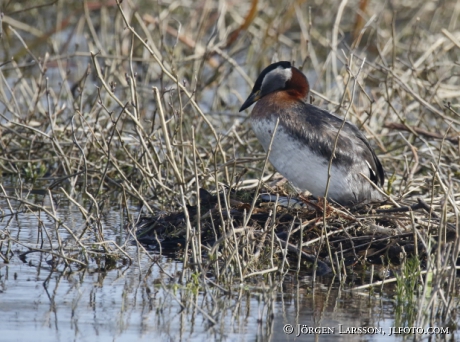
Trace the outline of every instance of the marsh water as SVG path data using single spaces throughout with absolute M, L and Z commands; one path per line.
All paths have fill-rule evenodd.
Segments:
M 55 265 L 49 254 L 36 252 L 26 253 L 29 247 L 44 248 L 42 236 L 44 232 L 53 236 L 53 225 L 43 216 L 29 209 L 9 217 L 9 204 L 1 199 L 0 206 L 3 211 L 2 228 L 12 239 L 21 242 L 10 244 L 11 261 L 0 266 L 0 341 L 200 341 L 207 340 L 230 341 L 277 341 L 288 340 L 315 341 L 387 341 L 413 338 L 412 334 L 394 334 L 394 329 L 404 324 L 404 308 L 395 301 L 393 290 L 387 287 L 380 291 L 353 291 L 331 277 L 318 278 L 314 284 L 311 275 L 288 275 L 278 284 L 260 281 L 248 282 L 241 286 L 236 285 L 230 293 L 211 285 L 205 291 L 189 284 L 181 285 L 175 280 L 182 269 L 182 264 L 179 258 L 140 251 L 135 243 L 128 241 L 119 208 L 113 205 L 104 218 L 104 224 L 111 233 L 106 239 L 128 244 L 127 250 L 134 262 L 108 265 L 94 259 L 89 268 L 75 269 Z M 74 227 L 82 227 L 84 223 L 77 208 L 67 203 L 55 208 L 58 215 L 73 223 Z M 448 326 L 449 334 L 419 335 L 420 340 L 456 340 L 458 332 Z M 28 201 L 50 206 L 47 194 L 29 194 Z M 14 208 L 22 208 L 16 203 L 10 202 Z M 67 236 L 60 235 L 64 245 Z M 131 211 L 135 213 L 137 208 L 133 206 Z M 3 245 L 2 252 L 8 247 Z
M 61 219 L 75 235 L 96 225 L 86 223 L 80 208 L 88 208 L 90 202 L 77 191 L 70 196 L 80 207 L 60 194 L 48 192 L 49 183 L 33 184 L 32 191 L 18 178 L 41 176 L 45 171 L 58 169 L 58 161 L 67 156 L 73 162 L 68 172 L 55 175 L 79 176 L 83 169 L 80 152 L 73 143 L 87 144 L 87 157 L 94 164 L 92 176 L 100 177 L 107 156 L 100 146 L 95 149 L 89 141 L 110 141 L 113 131 L 104 129 L 113 121 L 112 113 L 122 113 L 126 109 L 115 104 L 101 84 L 90 51 L 95 53 L 104 70 L 105 81 L 120 98 L 120 103 L 132 103 L 132 96 L 127 75 L 139 77 L 137 92 L 143 124 L 153 127 L 144 137 L 156 142 L 164 141 L 151 121 L 156 115 L 151 86 L 161 87 L 167 98 L 177 83 L 165 76 L 157 62 L 130 37 L 113 1 L 99 2 L 46 1 L 48 5 L 29 5 L 23 14 L 16 8 L 21 2 L 7 1 L 2 9 L 4 22 L 20 32 L 17 36 L 4 28 L 0 63 L 4 74 L 0 105 L 0 134 L 8 142 L 0 141 L 1 152 L 8 151 L 3 176 L 14 174 L 13 179 L 2 178 L 0 196 L 0 254 L 6 258 L 0 260 L 0 341 L 235 341 L 460 341 L 456 311 L 440 312 L 435 305 L 420 307 L 397 299 L 395 284 L 368 290 L 353 290 L 360 282 L 359 278 L 338 279 L 331 276 L 315 278 L 305 271 L 280 276 L 252 278 L 229 289 L 209 281 L 182 283 L 180 279 L 183 268 L 182 255 L 173 251 L 149 250 L 135 243 L 126 229 L 127 215 L 132 223 L 142 209 L 134 203 L 126 204 L 121 194 L 112 194 L 102 206 L 103 241 L 114 241 L 111 246 L 122 245 L 129 258 L 111 261 L 92 252 L 88 267 L 64 267 L 61 257 L 54 259 L 49 251 L 54 250 L 71 258 L 74 240 L 57 222 Z M 329 56 L 331 31 L 336 24 L 337 2 L 315 6 L 313 17 L 299 23 L 314 21 L 312 38 L 305 24 L 278 31 L 277 24 L 294 22 L 300 8 L 305 16 L 314 2 L 292 2 L 296 10 L 287 10 L 284 2 L 263 2 L 268 14 L 271 10 L 274 18 L 261 25 L 266 12 L 255 26 L 271 34 L 241 35 L 242 45 L 227 53 L 238 62 L 218 60 L 212 49 L 200 60 L 199 53 L 210 45 L 217 27 L 230 19 L 225 13 L 212 19 L 213 14 L 229 8 L 243 18 L 247 10 L 231 1 L 125 1 L 123 5 L 144 3 L 140 10 L 133 5 L 133 13 L 141 12 L 153 35 L 150 44 L 160 47 L 160 59 L 172 64 L 165 69 L 177 71 L 192 93 L 198 88 L 197 99 L 219 132 L 225 135 L 243 122 L 247 114 L 238 114 L 238 108 L 254 80 L 241 78 L 263 65 L 259 57 L 292 59 L 304 42 L 312 40 L 312 73 L 308 75 L 313 89 L 324 91 L 335 88 L 335 76 L 322 70 L 332 69 Z M 398 42 L 392 50 L 386 39 L 393 35 L 398 21 L 391 19 L 397 12 L 392 5 L 375 12 L 381 20 L 388 19 L 384 47 L 378 50 L 388 60 L 401 60 L 405 71 L 407 56 L 417 57 L 411 49 L 420 46 L 420 55 L 433 57 L 427 45 Z M 130 169 L 144 153 L 128 117 L 118 142 L 120 155 L 116 157 L 123 169 Z M 452 31 L 457 21 L 459 2 L 447 1 L 435 6 L 429 1 L 424 8 L 415 2 L 408 24 L 415 18 L 422 24 L 435 25 L 425 18 L 442 18 L 431 11 L 453 3 L 450 8 Z M 210 134 L 197 114 L 187 105 L 183 127 L 200 129 L 199 156 L 209 156 L 218 142 L 209 143 Z M 237 139 L 228 155 L 244 157 L 255 155 L 245 129 L 234 133 Z M 163 106 L 170 109 L 171 132 L 183 131 L 172 125 L 184 108 L 169 100 Z M 69 119 L 76 115 L 77 109 L 82 118 L 76 140 L 71 134 Z M 452 51 L 451 73 L 441 69 L 440 75 L 457 74 L 457 51 Z M 438 103 L 458 98 L 456 83 Z M 74 147 L 58 153 L 51 148 L 62 131 L 61 146 Z M 178 33 L 183 24 L 182 32 L 190 32 L 196 41 L 180 41 Z M 224 36 L 236 27 L 232 20 L 215 35 Z M 177 146 L 191 146 L 194 136 L 189 132 Z M 450 307 L 459 307 L 458 292 L 442 300 L 455 302 Z M 411 104 L 404 111 L 408 116 L 423 113 Z M 428 317 L 420 327 L 414 324 L 418 312 Z M 386 111 L 382 109 L 361 122 L 374 121 Z M 134 159 L 130 160 L 121 146 L 131 145 Z M 444 55 L 431 63 L 444 67 L 447 63 Z M 246 73 L 233 72 L 234 65 L 245 65 Z M 399 109 L 404 102 L 395 97 L 393 106 Z M 177 155 L 182 160 L 192 160 L 194 155 Z M 315 86 L 319 74 L 327 81 Z M 444 164 L 455 164 L 457 153 Z M 403 165 L 412 159 L 401 153 Z M 44 208 L 55 214 L 56 220 L 44 213 Z M 94 136 L 85 135 L 88 128 L 95 129 Z M 416 88 L 432 88 L 419 81 Z M 84 241 L 84 248 L 92 248 L 92 241 Z M 448 45 L 441 48 L 436 49 L 445 52 L 453 48 Z M 410 46 L 410 51 L 397 52 L 403 46 Z M 209 158 L 205 168 L 218 162 Z M 420 154 L 421 164 L 431 161 Z M 201 37 L 202 23 L 209 25 Z M 381 84 L 377 82 L 371 89 L 375 92 Z M 393 170 L 389 173 L 406 174 L 401 170 Z M 148 182 L 141 185 L 151 193 Z M 328 30 L 318 35 L 321 25 Z M 341 93 L 330 98 L 340 101 Z M 442 41 L 438 35 L 430 43 Z M 223 39 L 218 50 L 228 44 Z M 53 128 L 60 134 L 48 135 Z M 419 97 L 434 97 L 423 92 Z M 399 8 L 409 7 L 405 0 Z M 197 77 L 203 85 L 195 86 Z M 281 44 L 272 38 L 279 35 Z M 114 179 L 121 184 L 119 173 Z M 421 36 L 431 37 L 422 30 Z M 101 246 L 94 243 L 95 252 Z M 133 56 L 140 64 L 132 63 Z

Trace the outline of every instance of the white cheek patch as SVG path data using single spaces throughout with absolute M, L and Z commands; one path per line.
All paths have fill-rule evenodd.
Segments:
M 273 91 L 284 88 L 287 81 L 289 81 L 292 77 L 292 68 L 284 68 L 280 66 L 266 74 L 262 82 L 261 88 L 261 92 L 267 94 Z

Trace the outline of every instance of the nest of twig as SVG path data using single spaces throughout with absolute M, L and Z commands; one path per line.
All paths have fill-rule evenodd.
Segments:
M 259 196 L 252 207 L 255 191 L 239 191 L 221 192 L 219 196 L 211 194 L 204 189 L 200 189 L 200 205 L 187 206 L 185 210 L 142 217 L 137 226 L 137 237 L 140 242 L 154 249 L 159 249 L 169 253 L 182 251 L 186 248 L 187 228 L 187 216 L 195 236 L 199 236 L 201 246 L 205 249 L 225 248 L 224 239 L 232 240 L 234 235 L 247 235 L 249 230 L 254 237 L 239 245 L 239 249 L 249 248 L 256 256 L 262 248 L 276 248 L 275 255 L 286 251 L 290 261 L 300 257 L 308 267 L 317 264 L 318 268 L 311 268 L 321 275 L 331 272 L 332 264 L 348 267 L 356 265 L 399 265 L 408 258 L 416 256 L 423 263 L 429 251 L 435 249 L 440 241 L 453 241 L 457 235 L 454 227 L 444 222 L 431 210 L 429 205 L 420 198 L 412 203 L 383 203 L 364 205 L 347 208 L 331 203 L 324 203 L 315 199 L 298 196 L 294 198 L 265 193 Z M 221 227 L 230 227 L 234 230 L 230 233 Z M 268 260 L 272 264 L 277 264 L 272 260 Z

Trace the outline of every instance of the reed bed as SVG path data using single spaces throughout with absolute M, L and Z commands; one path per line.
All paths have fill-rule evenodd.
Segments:
M 131 1 L 85 2 L 68 5 L 61 1 L 37 4 L 29 8 L 8 1 L 3 7 L 0 72 L 0 168 L 9 185 L 0 187 L 0 196 L 9 206 L 2 209 L 0 257 L 7 263 L 12 256 L 11 247 L 20 245 L 24 253 L 38 252 L 53 256 L 59 266 L 83 268 L 100 259 L 108 266 L 134 259 L 127 249 L 135 241 L 139 253 L 147 253 L 154 262 L 158 254 L 173 253 L 183 260 L 183 270 L 176 280 L 183 283 L 197 281 L 201 290 L 211 286 L 227 291 L 239 283 L 282 280 L 288 274 L 335 274 L 343 285 L 360 269 L 359 283 L 352 281 L 357 290 L 383 287 L 385 282 L 410 277 L 404 271 L 409 259 L 418 277 L 411 288 L 399 287 L 402 300 L 415 291 L 415 299 L 433 318 L 438 311 L 450 316 L 457 285 L 459 186 L 460 117 L 458 111 L 460 30 L 457 21 L 460 8 L 456 1 L 445 1 L 441 4 L 395 1 L 388 4 L 366 1 L 324 5 L 302 1 L 289 2 L 185 1 Z M 287 185 L 274 180 L 274 171 L 239 108 L 261 69 L 276 60 L 290 60 L 308 75 L 312 89 L 310 101 L 351 120 L 365 132 L 383 162 L 387 178 L 384 189 L 389 197 L 386 207 L 343 208 L 297 197 Z M 37 248 L 10 235 L 9 225 L 19 212 L 31 212 L 47 218 Z M 114 202 L 125 217 L 126 227 L 121 240 L 115 241 L 102 217 Z M 56 214 L 56 202 L 79 208 L 83 224 L 77 225 Z M 281 194 L 298 201 L 303 208 L 285 208 L 278 205 Z M 32 201 L 30 195 L 38 193 L 48 201 Z M 260 193 L 270 194 L 275 201 L 263 202 Z M 427 319 L 421 312 L 411 320 Z

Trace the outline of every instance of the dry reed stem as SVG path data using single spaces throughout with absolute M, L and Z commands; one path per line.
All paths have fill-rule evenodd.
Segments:
M 431 286 L 423 277 L 419 280 L 425 294 L 437 286 L 430 299 L 419 299 L 423 307 L 453 308 L 452 299 L 445 296 L 455 288 L 455 267 L 460 248 L 459 238 L 449 241 L 447 236 L 458 229 L 460 183 L 458 179 L 459 165 L 458 67 L 457 63 L 460 35 L 455 23 L 448 27 L 430 19 L 435 11 L 452 15 L 450 0 L 433 9 L 395 2 L 396 14 L 382 5 L 369 3 L 358 38 L 354 32 L 355 5 L 343 0 L 327 9 L 300 2 L 284 7 L 271 1 L 263 4 L 268 8 L 246 21 L 238 6 L 223 6 L 210 2 L 185 9 L 180 1 L 151 5 L 148 14 L 129 1 L 96 12 L 87 1 L 75 13 L 75 32 L 67 36 L 65 18 L 69 17 L 61 1 L 53 28 L 29 25 L 24 17 L 7 14 L 3 19 L 7 39 L 0 64 L 0 167 L 3 173 L 12 175 L 15 192 L 10 184 L 1 184 L 2 220 L 19 218 L 21 213 L 33 211 L 40 224 L 39 252 L 62 258 L 64 265 L 90 266 L 92 256 L 113 256 L 134 261 L 128 245 L 131 240 L 137 241 L 132 212 L 155 216 L 162 212 L 181 211 L 186 241 L 183 251 L 182 283 L 190 284 L 198 273 L 200 287 L 220 285 L 221 290 L 246 281 L 283 279 L 286 271 L 304 272 L 305 250 L 316 250 L 322 237 L 338 245 L 328 256 L 343 283 L 351 278 L 344 262 L 347 252 L 364 261 L 378 253 L 370 248 L 372 243 L 393 242 L 399 239 L 413 239 L 416 256 L 421 256 L 423 248 L 433 253 L 426 256 L 428 271 L 438 277 Z M 241 222 L 233 217 L 232 190 L 256 189 L 259 194 L 262 182 L 269 182 L 273 169 L 237 108 L 258 74 L 272 60 L 290 60 L 301 66 L 311 81 L 316 105 L 330 108 L 339 105 L 343 115 L 361 127 L 377 150 L 387 173 L 386 189 L 395 206 L 410 208 L 419 198 L 429 204 L 429 212 L 360 213 L 334 208 L 324 220 L 295 218 L 288 223 L 287 238 L 278 238 L 283 213 L 278 198 L 265 222 L 252 223 L 251 217 L 261 209 L 254 198 L 243 201 L 250 206 Z M 130 229 L 117 236 L 103 219 L 108 210 L 121 210 Z M 37 246 L 13 239 L 5 227 L 0 252 L 1 260 L 9 260 L 14 244 L 32 250 Z M 199 189 L 225 194 L 214 209 L 204 208 Z M 360 61 L 359 77 L 340 64 L 349 54 Z M 62 213 L 61 201 L 81 212 L 76 225 Z M 49 207 L 34 200 L 30 185 L 53 202 Z M 311 231 L 327 229 L 319 238 L 304 239 Z M 211 247 L 205 243 L 207 229 L 215 242 Z M 137 257 L 150 252 L 139 244 Z M 154 242 L 163 242 L 161 233 L 155 231 Z M 379 226 L 385 217 L 395 225 Z M 237 39 L 227 34 L 241 28 Z M 359 240 L 364 233 L 373 241 Z M 353 27 L 353 42 L 347 38 Z M 376 276 L 371 270 L 371 284 Z M 363 247 L 364 255 L 355 252 Z M 211 282 L 207 274 L 215 274 Z

